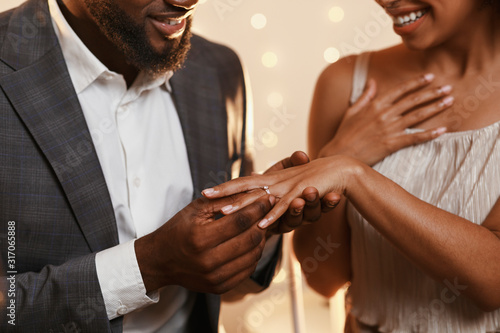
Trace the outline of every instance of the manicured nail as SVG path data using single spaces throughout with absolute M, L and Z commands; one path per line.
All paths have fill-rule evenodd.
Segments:
M 447 132 L 447 128 L 445 127 L 441 127 L 437 129 L 432 132 L 432 134 L 438 136 L 443 134 Z
M 275 196 L 271 195 L 269 197 L 269 202 L 270 202 L 273 207 L 274 205 L 276 201 L 276 200 Z
M 430 73 L 427 74 L 426 75 L 425 73 L 424 78 L 426 82 L 430 82 L 434 80 L 435 76 L 434 74 Z
M 263 219 L 259 222 L 258 226 L 262 229 L 264 229 L 268 227 L 269 225 L 269 221 L 267 219 Z
M 227 215 L 230 214 L 235 211 L 238 207 L 236 206 L 235 206 L 230 205 L 226 206 L 222 208 L 221 209 L 222 212 Z
M 443 86 L 439 89 L 440 93 L 448 94 L 449 93 L 452 91 L 452 86 L 450 85 L 446 85 L 444 86 Z
M 210 196 L 216 193 L 216 192 L 213 188 L 209 188 L 207 189 L 206 189 L 202 191 L 202 195 L 206 196 Z
M 449 96 L 445 98 L 444 98 L 440 104 L 441 107 L 447 106 L 451 106 L 454 102 L 454 100 L 455 100 L 453 96 Z

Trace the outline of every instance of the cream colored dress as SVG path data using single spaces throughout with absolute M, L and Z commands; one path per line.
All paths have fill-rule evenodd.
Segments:
M 464 287 L 459 280 L 437 282 L 425 274 L 408 260 L 369 224 L 350 204 L 348 210 L 348 220 L 352 230 L 352 261 L 353 279 L 349 292 L 352 302 L 352 313 L 361 323 L 377 326 L 380 332 L 450 332 L 479 333 L 500 331 L 500 310 L 488 313 L 483 312 L 469 300 L 461 295 Z M 432 141 L 403 149 L 389 156 L 374 166 L 375 170 L 391 179 L 415 196 L 440 208 L 478 224 L 482 223 L 500 195 L 500 121 L 482 129 L 446 134 Z M 369 60 L 369 53 L 358 56 L 355 68 L 352 102 L 358 99 L 366 83 Z

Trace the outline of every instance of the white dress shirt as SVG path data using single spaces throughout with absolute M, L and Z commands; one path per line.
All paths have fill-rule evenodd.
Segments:
M 98 253 L 96 257 L 97 272 L 109 320 L 124 315 L 124 332 L 182 332 L 194 303 L 194 294 L 179 286 L 169 286 L 152 295 L 147 296 L 135 255 L 134 240 L 156 230 L 192 200 L 193 188 L 185 142 L 179 119 L 170 92 L 169 80 L 171 73 L 155 79 L 141 72 L 129 90 L 122 75 L 109 71 L 87 48 L 67 23 L 55 0 L 49 0 L 49 7 L 55 30 L 60 42 L 67 66 L 93 140 L 111 198 L 116 218 L 120 245 Z
M 180 121 L 172 99 L 169 81 L 173 73 L 155 78 L 144 73 L 140 73 L 129 89 L 122 75 L 112 72 L 93 55 L 68 24 L 59 8 L 56 0 L 49 0 L 49 7 L 54 28 L 63 52 L 70 76 L 81 105 L 103 172 L 111 199 L 116 219 L 120 245 L 97 253 L 96 258 L 97 273 L 109 320 L 124 315 L 123 332 L 183 332 L 195 301 L 195 294 L 179 286 L 168 286 L 147 295 L 135 254 L 134 240 L 159 228 L 179 211 L 192 201 L 193 187 L 186 147 Z M 263 268 L 271 260 L 280 238 L 272 237 L 267 243 L 257 269 Z

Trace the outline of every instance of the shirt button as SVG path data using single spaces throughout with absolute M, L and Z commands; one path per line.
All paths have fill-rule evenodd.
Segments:
M 141 179 L 137 177 L 137 178 L 134 179 L 134 183 L 135 187 L 140 187 L 141 183 Z
M 109 80 L 113 79 L 113 75 L 109 73 L 108 73 L 104 75 L 105 80 Z
M 117 314 L 119 315 L 123 315 L 127 314 L 128 308 L 124 305 L 120 305 L 117 309 Z
M 129 109 L 128 105 L 121 105 L 123 106 L 119 106 L 121 107 L 119 108 L 121 112 L 125 112 L 128 111 L 128 107 Z

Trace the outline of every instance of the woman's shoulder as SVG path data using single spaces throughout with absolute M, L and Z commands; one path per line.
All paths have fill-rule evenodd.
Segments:
M 335 109 L 344 109 L 348 108 L 350 95 L 352 90 L 353 74 L 357 55 L 352 55 L 342 58 L 334 63 L 329 65 L 322 71 L 317 80 L 315 91 L 315 102 L 330 106 L 327 108 L 319 108 L 322 110 L 328 110 L 335 113 Z
M 321 88 L 328 89 L 332 95 L 343 100 L 348 100 L 352 91 L 353 79 L 356 63 L 361 54 L 356 55 L 350 55 L 342 58 L 338 61 L 327 66 L 320 75 L 317 81 L 317 85 Z M 365 53 L 369 53 L 369 67 L 370 77 L 374 76 L 383 77 L 385 73 L 394 72 L 394 64 L 404 63 L 408 55 L 407 49 L 402 45 L 398 45 L 376 51 L 370 51 Z
M 312 117 L 324 120 L 328 123 L 337 124 L 350 105 L 351 96 L 353 92 L 354 74 L 357 60 L 360 55 L 349 55 L 332 64 L 328 65 L 321 73 L 317 79 L 312 108 L 311 109 Z M 367 64 L 368 76 L 376 79 L 380 78 L 384 79 L 384 72 L 390 72 L 390 63 L 398 59 L 404 59 L 403 53 L 405 48 L 399 45 L 378 51 L 370 51 L 369 63 Z
M 336 88 L 343 90 L 346 86 L 350 86 L 346 83 L 352 82 L 352 77 L 356 61 L 357 55 L 351 55 L 346 57 L 342 58 L 336 62 L 327 66 L 322 72 L 319 77 L 317 84 L 329 87 L 332 90 L 337 90 Z

